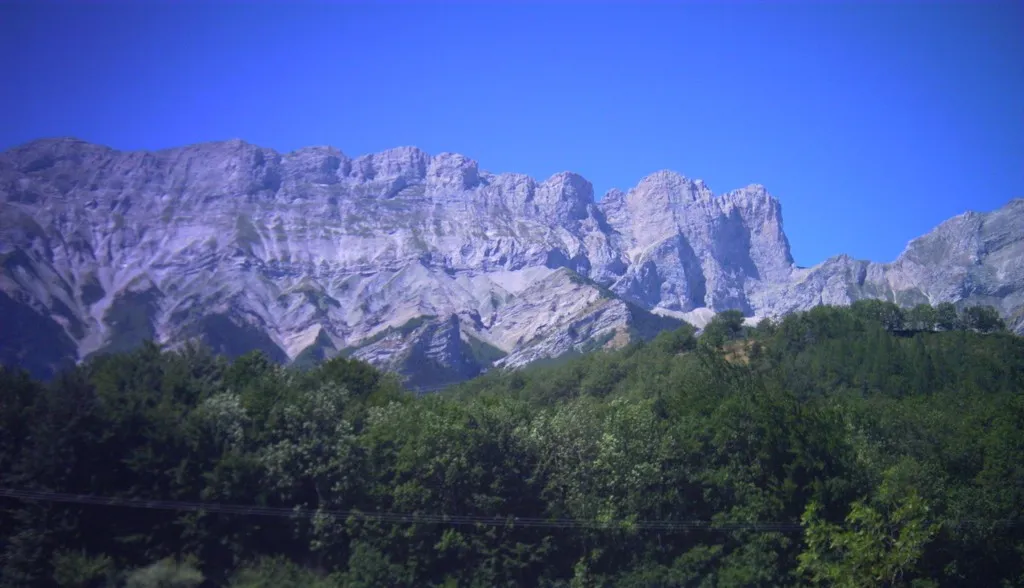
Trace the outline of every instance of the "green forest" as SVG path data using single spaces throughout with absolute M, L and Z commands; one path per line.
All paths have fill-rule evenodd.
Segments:
M 361 362 L 341 357 L 303 368 L 283 366 L 256 352 L 229 361 L 196 344 L 170 352 L 150 343 L 127 352 L 96 357 L 43 383 L 14 368 L 0 368 L 0 586 L 222 586 L 253 588 L 361 586 L 850 586 L 1024 586 L 1024 339 L 1008 332 L 993 309 L 922 305 L 907 311 L 886 302 L 862 301 L 845 308 L 825 306 L 747 327 L 739 311 L 720 312 L 699 337 L 689 325 L 614 351 L 593 352 L 514 371 L 496 370 L 433 395 L 405 392 L 400 381 Z

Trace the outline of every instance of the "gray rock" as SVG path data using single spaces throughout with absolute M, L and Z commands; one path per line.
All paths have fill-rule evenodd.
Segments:
M 903 304 L 952 302 L 996 305 L 1018 331 L 1024 328 L 1024 200 L 1015 200 L 995 213 L 965 213 L 912 242 L 897 260 L 883 265 L 840 256 L 808 269 L 794 267 L 778 201 L 757 185 L 716 196 L 702 183 L 669 171 L 653 173 L 627 192 L 613 190 L 596 204 L 590 182 L 568 171 L 539 182 L 519 174 L 492 174 L 461 154 L 443 153 L 433 157 L 410 146 L 352 159 L 331 147 L 311 147 L 283 154 L 235 140 L 150 152 L 122 152 L 72 139 L 46 139 L 0 153 L 0 301 L 6 313 L 0 336 L 0 360 L 28 365 L 38 375 L 98 352 L 130 348 L 148 337 L 172 347 L 198 337 L 229 356 L 259 349 L 282 361 L 346 353 L 398 371 L 422 386 L 469 378 L 494 365 L 513 367 L 569 352 L 618 345 L 673 324 L 666 316 L 702 324 L 712 310 L 739 309 L 750 317 L 774 316 L 820 304 L 845 304 L 862 297 L 885 298 Z

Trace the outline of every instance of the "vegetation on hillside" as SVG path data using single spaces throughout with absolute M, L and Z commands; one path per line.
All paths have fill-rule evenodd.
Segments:
M 746 328 L 737 312 L 720 313 L 698 339 L 689 325 L 613 352 L 602 351 L 517 371 L 494 371 L 439 394 L 416 396 L 404 392 L 395 378 L 352 359 L 336 358 L 304 370 L 284 368 L 256 352 L 230 362 L 196 346 L 169 353 L 149 343 L 129 353 L 98 357 L 43 384 L 14 369 L 0 368 L 0 585 L 9 586 L 586 586 L 1024 586 L 1024 339 L 1008 334 L 990 310 L 919 307 L 906 312 L 886 302 L 860 302 L 848 308 L 824 307 Z

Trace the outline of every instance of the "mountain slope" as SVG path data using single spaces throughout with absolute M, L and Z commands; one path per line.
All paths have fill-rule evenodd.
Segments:
M 412 147 L 353 158 L 329 147 L 314 147 L 283 154 L 235 140 L 150 152 L 122 152 L 72 139 L 46 139 L 0 153 L 0 302 L 5 310 L 0 341 L 0 360 L 19 363 L 44 376 L 62 363 L 99 352 L 129 348 L 148 338 L 172 345 L 197 337 L 230 356 L 258 348 L 277 360 L 313 360 L 342 352 L 403 372 L 412 382 L 427 386 L 471 377 L 492 365 L 514 366 L 575 350 L 622 344 L 642 331 L 635 325 L 701 317 L 711 310 L 739 309 L 748 315 L 771 316 L 824 303 L 845 303 L 863 297 L 882 297 L 902 303 L 956 301 L 994 304 L 1020 329 L 1024 294 L 1023 200 L 992 213 L 961 215 L 915 241 L 893 264 L 875 264 L 839 256 L 810 269 L 795 268 L 782 226 L 781 205 L 759 185 L 716 196 L 702 183 L 668 171 L 653 173 L 628 192 L 612 191 L 596 204 L 591 183 L 569 171 L 540 182 L 519 174 L 489 174 L 465 156 L 447 153 L 432 156 Z

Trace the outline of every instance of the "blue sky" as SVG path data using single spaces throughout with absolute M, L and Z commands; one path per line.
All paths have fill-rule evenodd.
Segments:
M 569 169 L 591 179 L 599 196 L 612 187 L 627 189 L 647 174 L 666 167 L 706 181 L 717 193 L 760 182 L 783 202 L 785 225 L 798 264 L 811 265 L 839 252 L 882 261 L 893 259 L 911 239 L 964 210 L 990 210 L 1024 194 L 1024 3 L 892 2 L 583 4 L 381 4 L 157 3 L 138 1 L 124 4 L 31 2 L 0 4 L 0 149 L 47 136 L 73 136 L 123 149 L 153 149 L 235 137 L 284 151 L 307 145 L 331 144 L 352 156 L 402 145 L 467 154 L 491 172 L 514 171 L 542 178 Z

